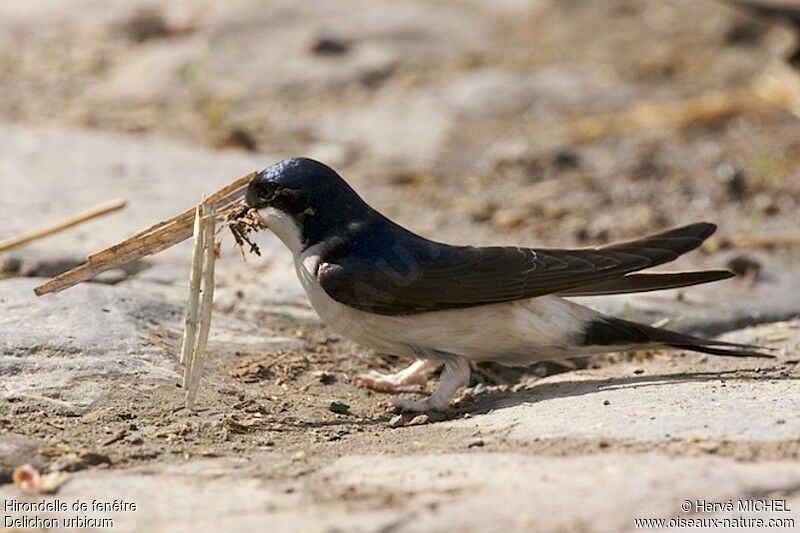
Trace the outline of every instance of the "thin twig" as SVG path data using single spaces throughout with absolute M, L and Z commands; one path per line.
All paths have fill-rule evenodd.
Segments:
M 4 251 L 27 243 L 56 233 L 84 222 L 121 209 L 126 206 L 128 200 L 122 199 L 117 199 L 94 207 L 46 227 L 23 234 L 0 242 L 0 251 Z
M 111 247 L 90 256 L 87 262 L 58 276 L 35 288 L 34 292 L 39 296 L 52 292 L 57 292 L 94 277 L 102 272 L 126 264 L 142 257 L 154 254 L 170 247 L 192 236 L 192 222 L 196 210 L 192 208 L 179 215 L 158 223 Z M 205 204 L 215 206 L 217 217 L 223 218 L 230 210 L 240 209 L 239 201 L 244 197 L 247 186 L 255 175 L 253 172 L 224 187 L 207 198 Z

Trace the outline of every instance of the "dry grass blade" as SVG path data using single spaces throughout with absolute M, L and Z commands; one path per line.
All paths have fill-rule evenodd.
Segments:
M 69 228 L 81 223 L 118 210 L 124 208 L 127 204 L 127 200 L 123 199 L 118 199 L 97 206 L 46 227 L 23 234 L 0 242 L 0 251 L 4 251 L 53 234 Z
M 193 352 L 187 361 L 187 368 L 191 367 L 186 376 L 185 384 L 187 392 L 186 403 L 188 408 L 193 408 L 205 362 L 207 344 L 211 320 L 213 302 L 215 263 L 216 258 L 215 231 L 216 217 L 212 206 L 204 210 L 202 226 L 203 247 L 202 270 L 203 291 L 200 312 L 199 328 Z
M 202 249 L 203 243 L 203 229 L 202 220 L 204 208 L 199 204 L 196 208 L 193 233 L 194 243 L 192 257 L 192 266 L 190 276 L 190 287 L 181 353 L 180 362 L 185 365 L 184 383 L 188 383 L 189 358 L 195 351 L 200 287 L 203 263 Z
M 192 208 L 176 216 L 158 223 L 120 243 L 90 256 L 87 262 L 58 276 L 35 288 L 34 293 L 41 295 L 62 290 L 89 279 L 107 270 L 112 269 L 146 256 L 154 254 L 175 245 L 191 236 L 195 209 Z M 214 207 L 218 217 L 224 218 L 233 210 L 241 209 L 240 201 L 244 196 L 248 184 L 255 175 L 253 172 L 224 187 L 207 198 L 204 204 Z

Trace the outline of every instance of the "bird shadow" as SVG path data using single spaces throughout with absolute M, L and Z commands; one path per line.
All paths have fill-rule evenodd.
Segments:
M 621 389 L 638 389 L 646 387 L 656 387 L 680 383 L 699 382 L 712 380 L 727 381 L 765 381 L 798 380 L 800 376 L 777 375 L 773 373 L 763 374 L 757 372 L 782 370 L 779 367 L 758 370 L 737 370 L 710 372 L 695 372 L 671 374 L 642 375 L 618 377 L 564 380 L 554 382 L 540 381 L 523 390 L 515 391 L 491 391 L 480 395 L 466 405 L 456 407 L 460 413 L 485 414 L 491 411 L 560 398 L 583 396 Z

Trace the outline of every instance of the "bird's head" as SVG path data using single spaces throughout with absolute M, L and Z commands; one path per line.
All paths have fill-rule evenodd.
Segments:
M 332 169 L 322 163 L 306 158 L 290 158 L 268 167 L 257 174 L 249 184 L 246 195 L 247 207 L 255 208 L 262 222 L 286 244 L 295 254 L 321 241 L 369 213 L 371 209 L 344 180 Z

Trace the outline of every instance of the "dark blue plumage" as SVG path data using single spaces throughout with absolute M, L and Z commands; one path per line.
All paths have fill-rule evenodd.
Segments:
M 260 171 L 249 185 L 246 195 L 246 203 L 251 207 L 272 206 L 291 215 L 302 229 L 303 244 L 305 248 L 312 246 L 342 231 L 350 221 L 357 221 L 379 216 L 334 170 L 319 162 L 306 158 L 289 158 Z

